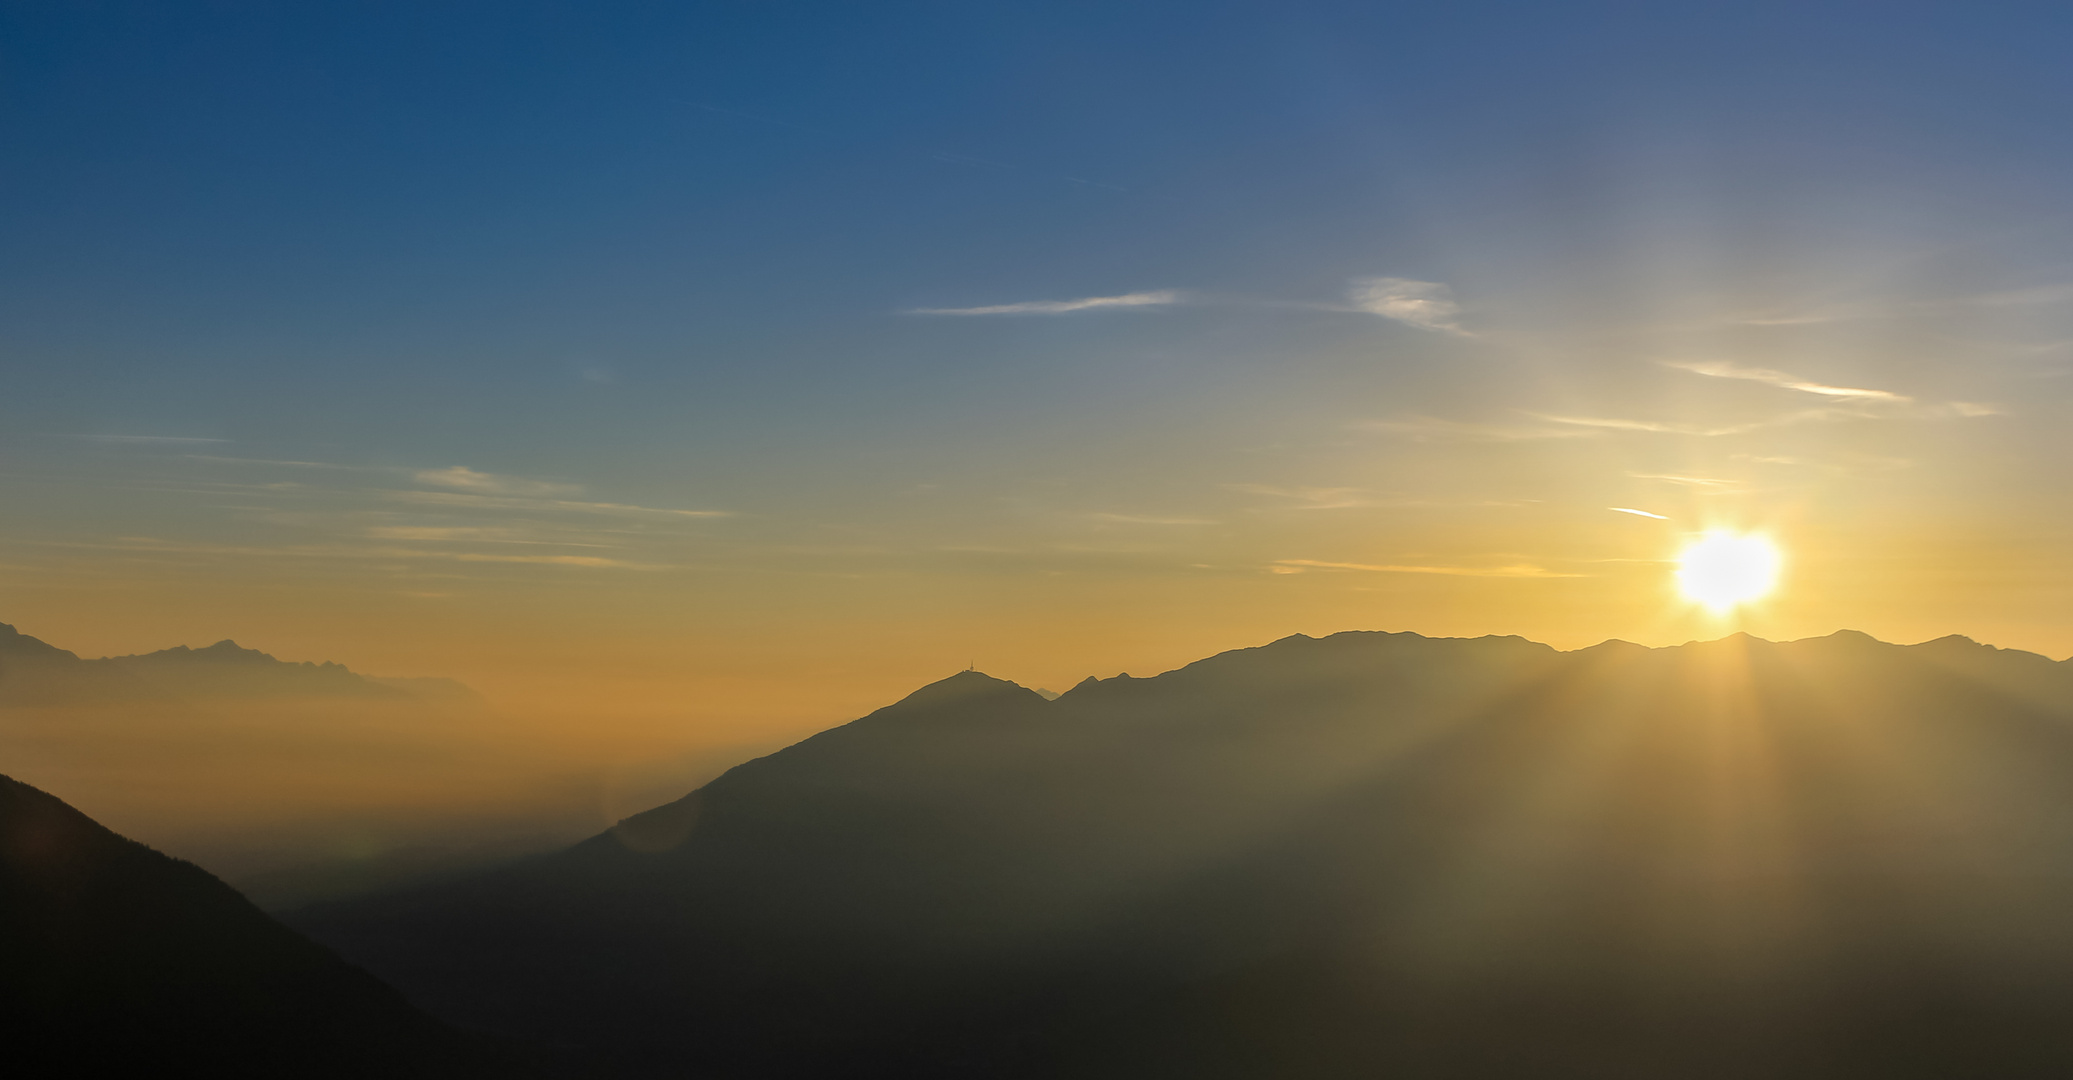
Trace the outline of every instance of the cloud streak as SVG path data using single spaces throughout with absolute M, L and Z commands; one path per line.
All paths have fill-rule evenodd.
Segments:
M 1275 574 L 1295 574 L 1314 570 L 1509 578 L 1572 578 L 1586 575 L 1554 572 L 1528 563 L 1494 567 L 1470 567 L 1350 563 L 1297 559 L 1274 560 L 1268 569 Z
M 604 515 L 649 515 L 692 518 L 721 518 L 737 516 L 736 512 L 721 510 L 693 510 L 649 507 L 629 504 L 552 499 L 480 495 L 457 492 L 394 491 L 385 493 L 393 500 L 409 503 L 471 509 L 582 513 Z
M 1462 310 L 1446 284 L 1393 277 L 1354 278 L 1348 285 L 1347 298 L 1353 308 L 1423 330 L 1465 337 L 1472 336 L 1459 322 Z
M 1667 474 L 1652 474 L 1630 473 L 1629 476 L 1636 479 L 1655 480 L 1686 486 L 1705 488 L 1725 488 L 1741 486 L 1743 481 L 1728 479 Z
M 1087 515 L 1093 520 L 1112 524 L 1158 526 L 1203 526 L 1219 524 L 1219 522 L 1210 519 L 1183 517 L 1169 517 L 1100 512 Z
M 1902 404 L 1912 401 L 1909 397 L 1882 390 L 1831 385 L 1815 382 L 1776 370 L 1745 367 L 1724 361 L 1703 362 L 1658 361 L 1663 366 L 1709 377 L 1750 381 L 1820 396 Z
M 54 546 L 66 548 L 177 555 L 229 556 L 240 558 L 278 558 L 410 561 L 425 560 L 470 563 L 557 566 L 596 569 L 657 570 L 670 568 L 590 555 L 519 555 L 377 546 L 363 547 L 343 545 L 294 545 L 267 547 L 175 543 L 140 537 L 113 543 L 61 543 Z
M 1362 429 L 1388 433 L 1415 441 L 1511 442 L 1592 437 L 1599 433 L 1570 426 L 1536 426 L 1489 424 L 1454 421 L 1424 416 L 1410 416 L 1394 420 L 1366 422 L 1356 425 Z
M 1293 510 L 1325 510 L 1363 508 L 1377 505 L 1362 489 L 1338 487 L 1282 487 L 1258 484 L 1225 484 L 1227 490 L 1288 500 L 1286 504 L 1274 509 Z
M 550 496 L 580 493 L 581 488 L 575 485 L 552 483 L 479 472 L 466 466 L 456 465 L 441 469 L 419 470 L 412 475 L 418 483 L 476 493 L 534 496 Z
M 456 526 L 376 526 L 367 528 L 364 534 L 373 539 L 424 542 L 443 542 L 596 548 L 613 547 L 618 545 L 568 539 L 564 537 L 540 536 L 528 530 L 497 527 Z
M 1704 425 L 1679 422 L 1572 416 L 1532 413 L 1525 414 L 1550 423 L 1602 430 L 1674 434 L 1710 437 L 1733 435 L 1805 420 L 1826 418 L 1827 410 L 1812 410 L 1777 419 L 1728 425 Z
M 904 314 L 935 316 L 987 316 L 1054 315 L 1097 310 L 1137 310 L 1177 305 L 1185 302 L 1185 295 L 1177 290 L 1155 290 L 1111 296 L 1088 297 L 1066 300 L 1045 300 L 962 308 L 918 308 L 905 310 Z
M 1343 302 L 1280 301 L 1234 296 L 1220 296 L 1166 289 L 1059 300 L 1040 300 L 967 307 L 933 307 L 904 309 L 901 314 L 928 316 L 1021 316 L 1060 315 L 1099 310 L 1149 310 L 1183 305 L 1206 306 L 1268 307 L 1374 315 L 1425 331 L 1461 337 L 1475 336 L 1460 324 L 1462 309 L 1447 284 L 1394 277 L 1365 277 L 1350 279 Z

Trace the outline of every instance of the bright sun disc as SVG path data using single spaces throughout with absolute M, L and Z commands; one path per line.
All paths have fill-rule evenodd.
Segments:
M 1687 597 L 1719 613 L 1761 597 L 1771 591 L 1777 580 L 1780 558 L 1777 549 L 1764 537 L 1713 530 L 1685 549 L 1679 560 L 1678 583 Z

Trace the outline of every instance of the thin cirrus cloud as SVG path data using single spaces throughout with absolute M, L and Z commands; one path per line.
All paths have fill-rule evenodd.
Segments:
M 1450 288 L 1442 283 L 1394 277 L 1355 278 L 1348 285 L 1347 298 L 1353 309 L 1380 316 L 1418 329 L 1464 337 L 1472 336 L 1460 323 L 1462 308 L 1454 299 Z
M 457 465 L 446 468 L 416 471 L 414 478 L 418 483 L 474 493 L 544 497 L 579 493 L 582 488 L 572 485 L 546 482 L 479 472 L 466 466 Z
M 1275 574 L 1297 574 L 1315 570 L 1510 578 L 1539 578 L 1580 577 L 1585 575 L 1555 572 L 1531 564 L 1519 564 L 1491 567 L 1474 567 L 1349 563 L 1299 559 L 1274 560 L 1268 569 Z
M 1396 277 L 1360 277 L 1349 280 L 1344 302 L 1331 303 L 1270 301 L 1234 296 L 1217 297 L 1169 289 L 1060 300 L 1041 300 L 968 307 L 907 308 L 902 314 L 930 316 L 1012 316 L 1057 315 L 1106 310 L 1147 310 L 1183 305 L 1228 306 L 1265 306 L 1328 311 L 1355 312 L 1379 316 L 1420 330 L 1462 337 L 1474 336 L 1460 322 L 1463 310 L 1447 284 Z
M 1364 489 L 1345 487 L 1285 487 L 1260 484 L 1234 483 L 1222 485 L 1227 490 L 1246 494 L 1266 496 L 1284 501 L 1271 508 L 1275 510 L 1329 510 L 1362 508 L 1374 506 L 1375 502 Z
M 1107 524 L 1159 526 L 1203 526 L 1220 524 L 1212 519 L 1098 512 L 1087 515 L 1090 519 Z
M 1667 516 L 1633 508 L 1617 507 L 1607 507 L 1611 511 L 1646 518 L 1658 520 L 1668 520 Z
M 1693 362 L 1659 361 L 1664 366 L 1709 377 L 1745 380 L 1865 406 L 1891 406 L 1898 409 L 1885 414 L 1931 419 L 1942 418 L 1973 418 L 2005 414 L 2006 409 L 1991 403 L 1953 401 L 1937 406 L 1917 406 L 1914 398 L 1884 390 L 1823 384 L 1771 369 L 1745 367 L 1727 362 Z M 1838 419 L 1873 415 L 1869 413 L 1835 412 L 1825 416 L 1806 415 L 1799 418 Z
M 1573 425 L 1561 426 L 1477 423 L 1414 415 L 1390 420 L 1368 421 L 1355 425 L 1361 429 L 1386 433 L 1419 442 L 1450 441 L 1477 442 L 1511 442 L 1592 437 L 1601 433 Z
M 438 560 L 467 563 L 537 565 L 601 569 L 654 570 L 667 567 L 589 555 L 516 555 L 447 550 L 429 550 L 383 546 L 317 545 L 292 545 L 269 547 L 202 544 L 178 544 L 150 538 L 128 538 L 112 544 L 66 544 L 72 548 L 240 558 L 342 559 L 349 560 Z
M 459 492 L 392 491 L 384 494 L 391 500 L 405 503 L 466 509 L 544 512 L 554 511 L 611 516 L 653 516 L 692 518 L 721 518 L 737 516 L 736 512 L 725 510 L 697 510 L 650 507 L 630 504 L 505 496 L 481 495 Z
M 376 526 L 367 528 L 365 535 L 374 539 L 425 542 L 442 542 L 528 545 L 595 548 L 617 546 L 556 536 L 541 536 L 527 530 L 498 527 L 460 526 Z
M 990 316 L 1051 315 L 1100 310 L 1140 310 L 1178 305 L 1185 302 L 1185 294 L 1177 290 L 1156 290 L 1111 296 L 1086 297 L 1066 300 L 1044 300 L 961 308 L 909 308 L 904 314 L 936 316 Z
M 1630 473 L 1629 476 L 1636 479 L 1653 480 L 1691 487 L 1721 489 L 1740 487 L 1743 481 L 1729 479 L 1669 474 L 1654 474 Z
M 291 460 L 240 458 L 191 454 L 184 457 L 201 462 L 388 474 L 405 472 L 420 485 L 450 489 L 441 491 L 375 489 L 376 496 L 393 501 L 463 509 L 577 513 L 613 516 L 657 516 L 671 518 L 721 518 L 738 516 L 730 510 L 662 508 L 621 503 L 580 500 L 562 497 L 581 493 L 581 486 L 484 472 L 458 465 L 435 469 L 396 468 Z
M 1782 424 L 1827 417 L 1827 410 L 1812 410 L 1777 419 L 1728 425 L 1705 425 L 1677 422 L 1527 413 L 1536 419 L 1551 423 L 1598 430 L 1674 434 L 1711 437 L 1740 434 Z
M 1906 396 L 1882 390 L 1831 385 L 1816 382 L 1776 370 L 1746 367 L 1723 361 L 1703 362 L 1659 361 L 1663 366 L 1709 377 L 1750 381 L 1820 396 L 1902 404 L 1913 400 Z

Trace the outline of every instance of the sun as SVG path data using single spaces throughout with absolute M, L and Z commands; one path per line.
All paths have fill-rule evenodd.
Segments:
M 1764 536 L 1711 530 L 1682 551 L 1676 577 L 1684 595 L 1718 614 L 1763 597 L 1775 587 L 1782 557 L 1776 547 Z

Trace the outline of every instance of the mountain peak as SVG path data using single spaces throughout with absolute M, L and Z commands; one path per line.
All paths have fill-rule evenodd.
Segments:
M 973 669 L 968 669 L 924 686 L 902 699 L 889 708 L 900 709 L 941 706 L 990 697 L 1005 697 L 1036 696 L 1033 692 L 1013 682 L 999 679 Z
M 20 633 L 13 625 L 0 623 L 0 653 L 10 653 L 22 656 L 77 659 L 76 655 L 66 650 L 60 649 L 32 636 Z
M 202 648 L 179 645 L 147 653 L 85 659 L 0 623 L 0 654 L 9 668 L 0 680 L 0 700 L 18 703 L 59 704 L 159 699 L 186 700 L 229 698 L 325 698 L 462 703 L 478 700 L 472 691 L 448 679 L 383 679 L 362 675 L 334 662 L 288 662 L 226 638 Z
M 241 647 L 234 640 L 226 638 L 204 648 L 192 649 L 182 646 L 147 655 L 161 655 L 171 653 L 183 653 L 192 657 L 218 661 L 229 661 L 253 663 L 277 663 L 276 657 L 258 650 Z

